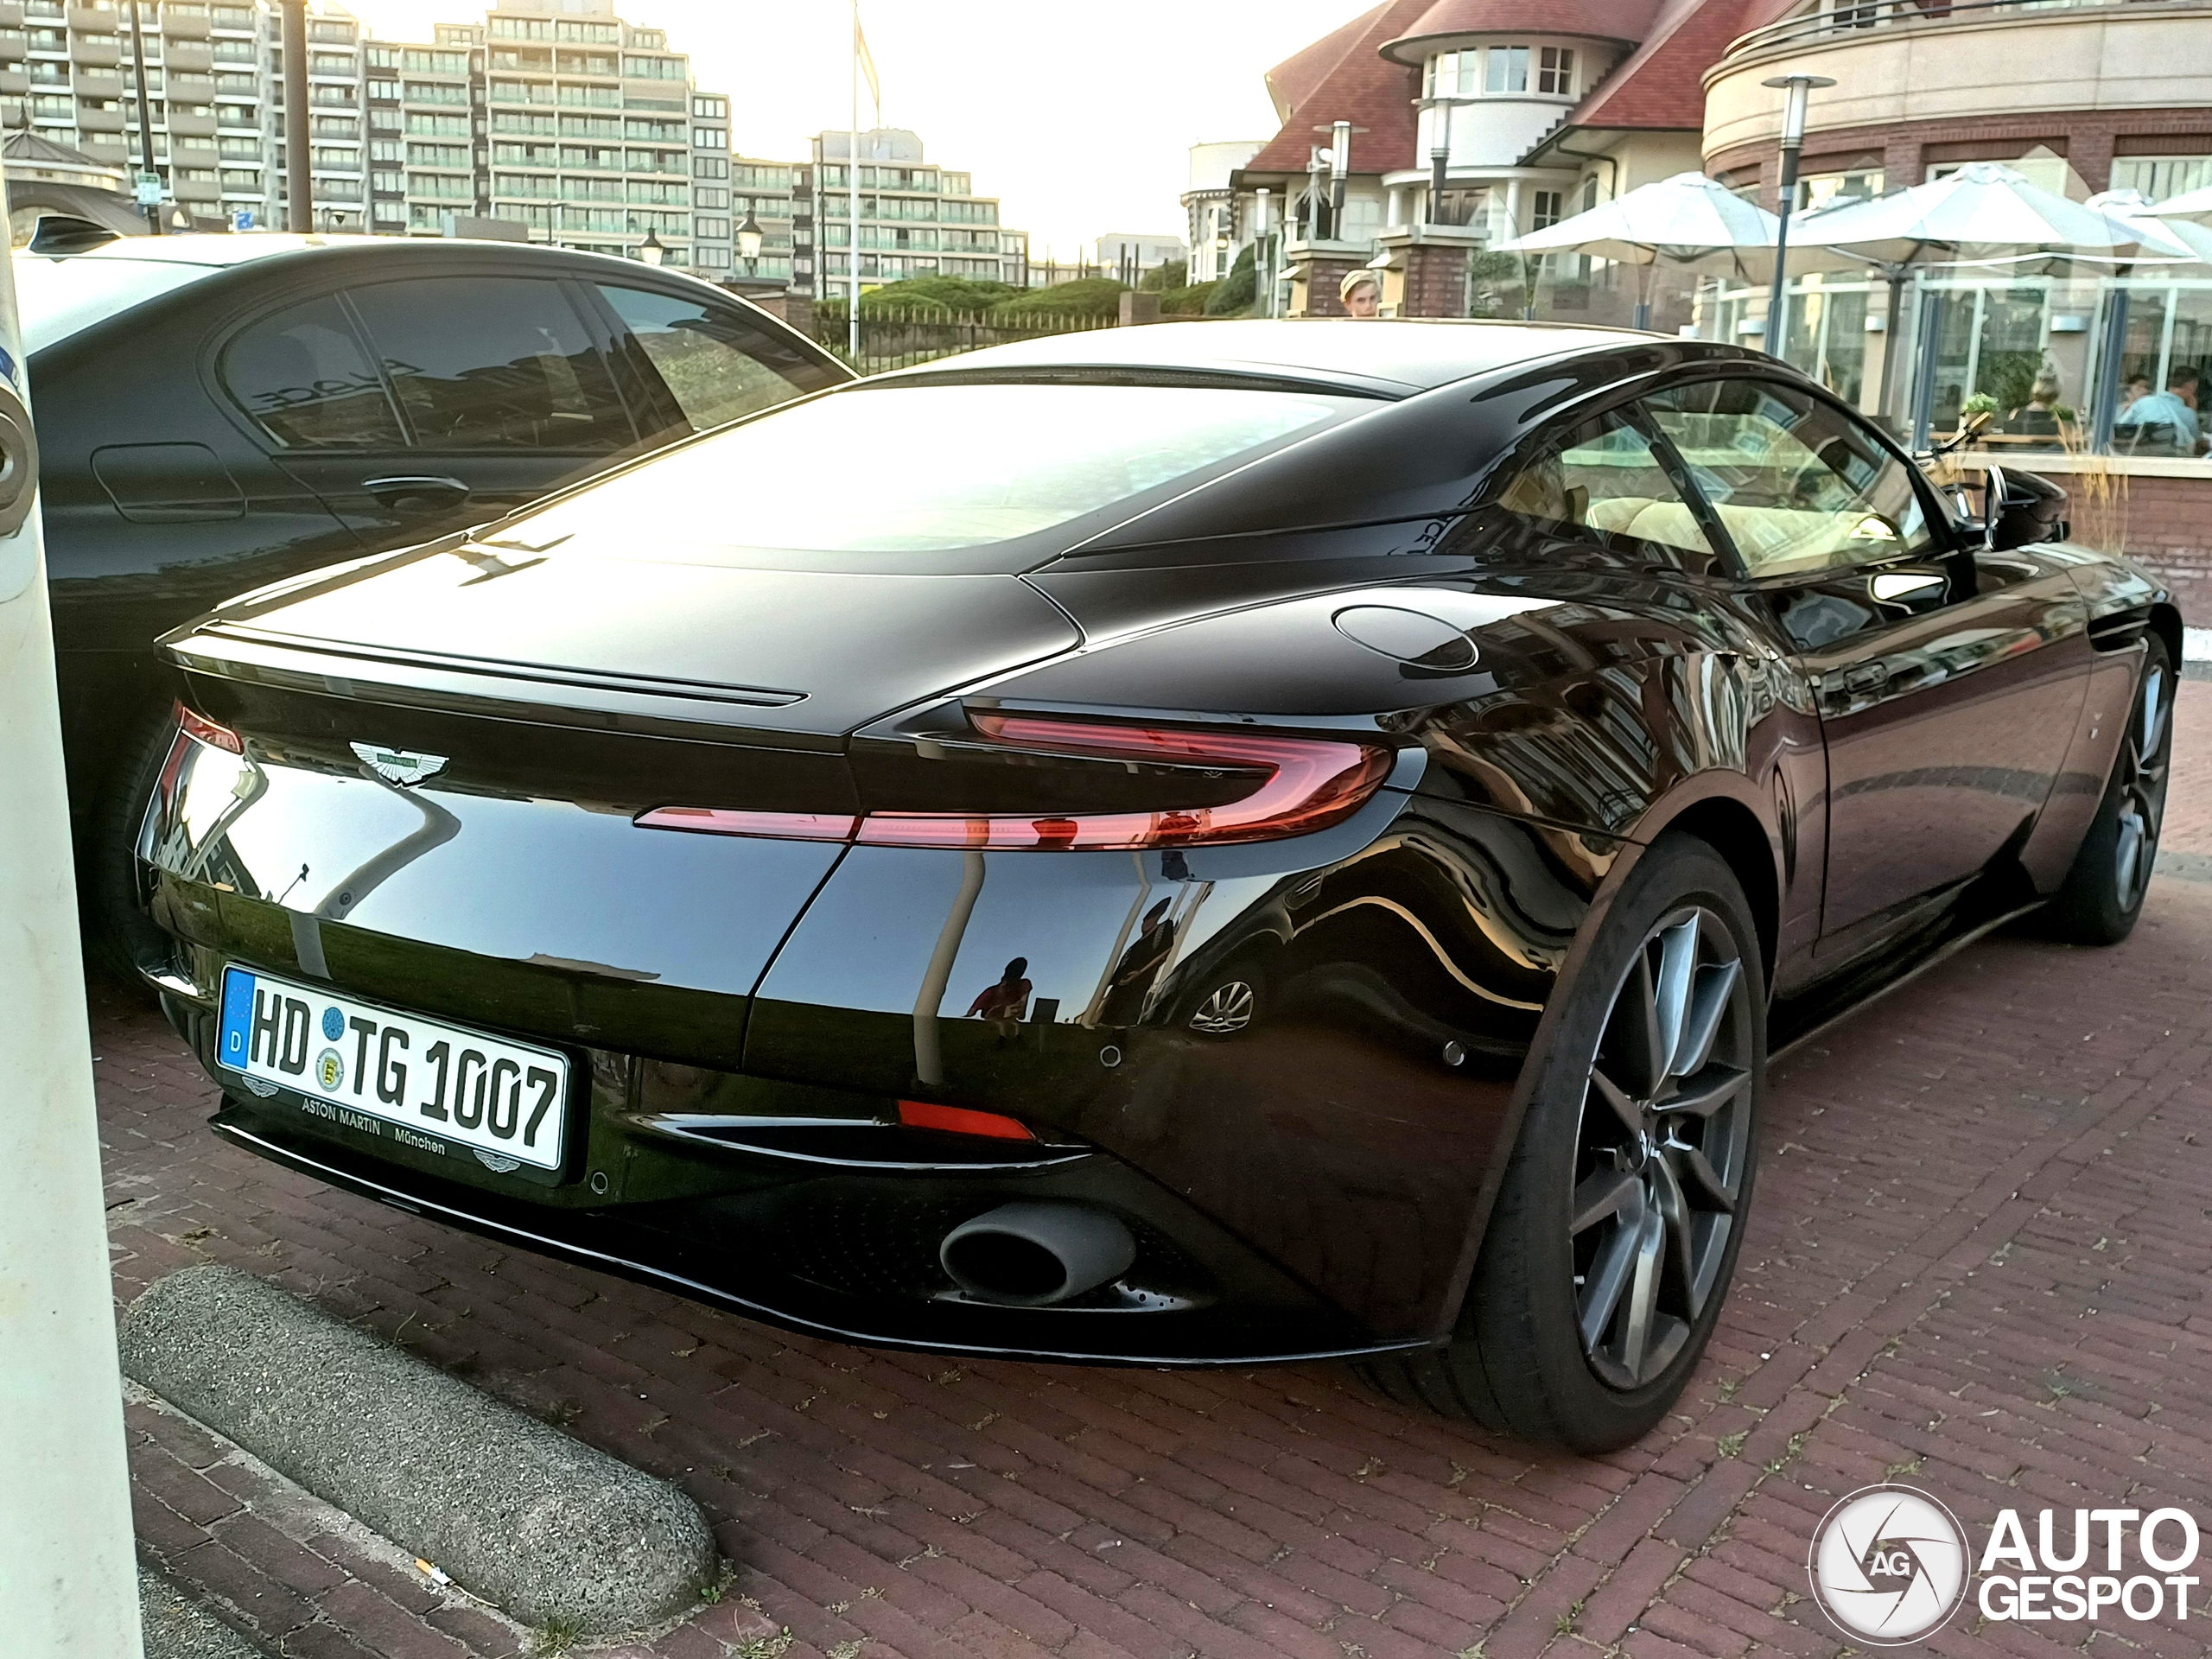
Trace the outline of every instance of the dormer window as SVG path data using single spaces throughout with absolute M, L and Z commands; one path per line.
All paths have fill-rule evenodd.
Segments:
M 1573 51 L 1570 48 L 1548 47 L 1541 49 L 1538 73 L 1538 92 L 1546 95 L 1572 96 L 1573 90 Z
M 1529 48 L 1523 46 L 1492 46 L 1487 49 L 1487 75 L 1484 90 L 1491 93 L 1520 93 L 1528 91 Z
M 1473 95 L 1479 83 L 1480 50 L 1471 48 L 1464 51 L 1442 53 L 1428 59 L 1425 95 L 1432 98 Z
M 1514 95 L 1535 92 L 1544 96 L 1571 97 L 1574 92 L 1575 51 L 1570 48 L 1496 45 L 1437 54 L 1427 60 L 1424 95 L 1431 99 L 1470 97 L 1478 93 Z

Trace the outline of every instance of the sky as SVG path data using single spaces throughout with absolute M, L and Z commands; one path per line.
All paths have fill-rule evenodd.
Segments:
M 1277 125 L 1261 76 L 1269 67 L 1367 9 L 1359 0 L 861 0 L 861 22 L 882 86 L 882 124 L 918 131 L 931 161 L 972 174 L 976 194 L 1001 198 L 1001 223 L 1031 232 L 1033 258 L 1070 258 L 1105 232 L 1184 235 L 1179 197 L 1187 182 L 1187 148 L 1195 142 L 1271 137 Z M 733 142 L 741 153 L 768 159 L 805 160 L 812 134 L 849 121 L 848 0 L 617 0 L 617 11 L 631 24 L 666 29 L 671 48 L 690 54 L 700 87 L 732 96 Z M 346 6 L 382 38 L 429 40 L 433 22 L 480 20 L 466 0 L 346 0 Z M 861 123 L 874 124 L 864 84 Z

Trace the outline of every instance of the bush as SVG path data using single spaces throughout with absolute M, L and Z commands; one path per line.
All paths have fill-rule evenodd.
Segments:
M 1167 261 L 1143 275 L 1138 284 L 1140 291 L 1169 293 L 1188 286 L 1187 262 L 1184 260 Z
M 1254 247 L 1249 244 L 1239 254 L 1226 277 L 1215 283 L 1204 303 L 1204 314 L 1210 316 L 1236 316 L 1249 314 L 1257 296 Z
M 1216 281 L 1173 288 L 1161 294 L 1161 311 L 1164 315 L 1196 315 L 1205 313 L 1207 300 L 1219 285 Z
M 1007 283 L 931 275 L 887 283 L 864 291 L 860 301 L 861 316 L 934 315 L 963 318 L 981 316 L 999 302 L 1021 292 Z M 817 315 L 842 318 L 847 300 L 842 293 L 833 293 L 817 305 Z
M 1110 317 L 1118 315 L 1120 295 L 1126 290 L 1122 283 L 1103 277 L 1078 280 L 1019 293 L 992 306 L 989 314 L 995 318 L 1014 319 L 1026 315 L 1039 315 L 1089 317 Z

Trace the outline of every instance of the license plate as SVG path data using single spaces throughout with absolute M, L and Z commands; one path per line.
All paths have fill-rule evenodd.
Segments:
M 562 1164 L 569 1061 L 557 1052 L 518 1043 L 229 965 L 225 969 L 218 1059 L 226 1069 L 298 1093 L 309 1113 L 354 1128 L 398 1139 L 429 1136 L 474 1148 L 494 1168 L 512 1167 L 508 1160 L 551 1170 Z

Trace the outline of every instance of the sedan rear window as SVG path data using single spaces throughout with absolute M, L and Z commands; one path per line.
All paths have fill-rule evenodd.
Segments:
M 853 553 L 933 553 L 1005 542 L 1050 529 L 1376 405 L 1364 399 L 1271 390 L 1082 385 L 938 385 L 858 387 L 775 411 L 678 449 L 556 505 L 532 523 L 540 536 L 605 527 L 624 542 L 650 525 L 638 556 L 681 544 Z

